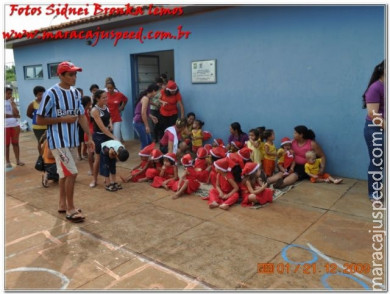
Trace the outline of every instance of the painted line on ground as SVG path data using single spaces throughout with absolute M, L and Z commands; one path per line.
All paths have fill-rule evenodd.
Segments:
M 59 289 L 64 290 L 69 286 L 70 280 L 63 274 L 57 271 L 51 269 L 38 267 L 18 267 L 20 268 L 10 269 L 5 271 L 5 273 L 20 272 L 47 272 L 51 274 L 56 276 L 61 279 L 62 287 Z
M 331 263 L 335 263 L 338 267 L 338 268 L 343 269 L 344 267 L 343 265 L 335 261 L 329 257 L 324 254 L 309 243 L 307 243 L 307 244 L 311 250 L 327 261 Z M 353 275 L 354 275 L 365 281 L 369 282 L 370 284 L 374 283 L 372 281 L 372 279 L 368 278 L 368 277 L 358 273 L 353 273 Z M 386 288 L 382 285 L 381 288 L 384 289 Z

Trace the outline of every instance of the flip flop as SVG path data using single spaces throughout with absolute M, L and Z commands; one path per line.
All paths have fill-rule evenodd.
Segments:
M 12 164 L 11 163 L 7 163 L 6 166 L 6 168 L 12 168 Z
M 24 166 L 26 164 L 22 162 L 18 162 L 17 165 L 20 166 Z
M 89 185 L 90 188 L 95 188 L 97 185 L 97 183 L 95 182 L 91 183 Z
M 58 210 L 58 213 L 66 213 L 66 210 Z M 82 211 L 79 207 L 77 210 L 76 208 L 76 212 L 81 213 L 82 213 Z
M 84 222 L 82 221 L 84 221 L 84 217 L 78 216 L 76 216 L 80 213 L 76 211 L 76 212 L 73 213 L 69 215 L 66 215 L 66 219 L 74 223 Z

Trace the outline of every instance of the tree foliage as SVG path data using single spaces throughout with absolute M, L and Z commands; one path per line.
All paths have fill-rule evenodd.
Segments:
M 6 80 L 6 84 L 10 84 L 10 82 L 15 81 L 16 81 L 16 74 L 15 67 L 14 65 L 10 67 L 5 66 L 7 67 L 5 68 Z

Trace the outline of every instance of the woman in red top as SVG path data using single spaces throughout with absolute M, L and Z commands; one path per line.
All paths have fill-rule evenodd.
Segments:
M 315 136 L 314 132 L 305 126 L 301 125 L 295 127 L 294 138 L 292 142 L 292 149 L 295 155 L 295 166 L 293 170 L 291 167 L 292 173 L 283 179 L 283 172 L 280 172 L 267 179 L 267 183 L 270 184 L 275 183 L 273 188 L 280 189 L 293 184 L 297 181 L 310 178 L 305 172 L 304 166 L 306 162 L 306 152 L 312 150 L 317 154 L 317 158 L 321 158 L 321 166 L 320 170 L 319 175 L 323 175 L 326 164 L 326 157 L 320 145 L 315 142 Z
M 162 103 L 160 109 L 160 115 L 161 115 L 160 119 L 161 127 L 163 131 L 167 128 L 175 124 L 178 117 L 178 106 L 179 104 L 181 118 L 184 119 L 184 107 L 182 101 L 182 97 L 176 84 L 173 80 L 169 80 L 165 89 L 161 90 L 161 94 L 160 101 Z
M 115 84 L 112 79 L 107 79 L 106 84 L 107 94 L 108 100 L 107 104 L 111 117 L 113 129 L 113 133 L 115 137 L 117 137 L 121 142 L 123 139 L 121 133 L 121 121 L 122 123 L 121 113 L 124 109 L 127 103 L 128 99 L 127 97 L 117 90 Z

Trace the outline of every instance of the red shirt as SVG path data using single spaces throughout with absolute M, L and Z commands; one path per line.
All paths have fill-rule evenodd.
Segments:
M 161 98 L 160 98 L 162 101 L 169 102 L 165 105 L 161 105 L 160 110 L 161 115 L 166 116 L 170 116 L 174 115 L 178 113 L 177 103 L 178 101 L 182 101 L 182 97 L 179 91 L 175 95 L 167 96 L 164 89 L 161 92 Z
M 107 92 L 108 101 L 107 104 L 111 117 L 112 123 L 118 122 L 122 121 L 119 109 L 121 103 L 127 103 L 128 99 L 128 98 L 121 93 L 119 92 L 115 92 L 111 94 L 112 93 Z

